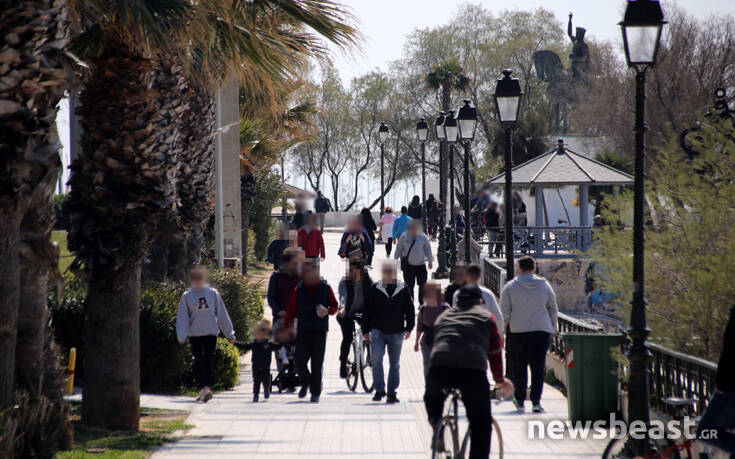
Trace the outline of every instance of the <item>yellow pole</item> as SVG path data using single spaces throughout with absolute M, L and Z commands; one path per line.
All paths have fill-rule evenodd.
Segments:
M 74 377 L 76 358 L 76 348 L 72 347 L 69 354 L 68 371 L 67 369 L 68 377 L 66 391 L 67 394 L 72 394 L 74 385 Z

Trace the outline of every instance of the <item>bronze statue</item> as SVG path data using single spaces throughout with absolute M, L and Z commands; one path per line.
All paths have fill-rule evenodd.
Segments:
M 569 56 L 571 63 L 571 68 L 574 79 L 580 79 L 584 77 L 589 65 L 589 50 L 588 45 L 583 41 L 586 33 L 586 29 L 581 27 L 576 27 L 576 35 L 572 35 L 572 19 L 573 15 L 570 11 L 569 15 L 568 26 L 568 34 L 573 44 L 572 52 Z
M 568 106 L 574 102 L 575 97 L 574 84 L 583 81 L 589 66 L 589 48 L 584 39 L 587 30 L 581 27 L 576 27 L 576 34 L 572 34 L 572 13 L 569 13 L 568 34 L 574 44 L 570 56 L 571 66 L 569 70 L 564 69 L 561 59 L 553 50 L 543 50 L 535 52 L 533 56 L 534 64 L 538 78 L 548 83 L 548 93 L 554 107 L 554 118 L 553 122 L 555 133 L 565 134 L 569 131 L 568 112 Z

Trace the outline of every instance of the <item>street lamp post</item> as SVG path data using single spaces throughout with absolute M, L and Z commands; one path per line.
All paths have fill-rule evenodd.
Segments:
M 458 132 L 458 128 L 457 121 L 454 110 L 450 110 L 445 119 L 443 126 L 445 134 L 446 140 L 449 144 L 449 153 L 448 170 L 450 175 L 449 184 L 449 216 L 450 220 L 449 225 L 451 238 L 450 249 L 449 251 L 450 255 L 448 264 L 449 264 L 451 276 L 453 280 L 454 269 L 457 259 L 457 236 L 456 219 L 454 215 L 455 189 L 454 147 L 457 140 Z
M 435 130 L 439 146 L 439 172 L 440 194 L 439 198 L 440 202 L 439 242 L 437 251 L 438 267 L 434 274 L 434 278 L 444 278 L 447 274 L 446 243 L 445 239 L 446 207 L 446 195 L 444 187 L 440 185 L 443 183 L 445 171 L 443 166 L 444 162 L 443 159 L 444 142 L 446 138 L 443 126 L 445 119 L 445 113 L 441 111 L 434 124 Z
M 425 160 L 425 144 L 428 138 L 428 124 L 422 116 L 416 126 L 417 137 L 421 144 L 421 167 L 422 189 L 422 224 L 424 228 L 424 231 L 427 231 L 427 217 L 428 209 L 426 205 L 426 183 Z
M 631 319 L 631 327 L 628 333 L 632 340 L 628 356 L 630 362 L 628 423 L 637 421 L 647 426 L 650 420 L 649 403 L 649 387 L 651 354 L 646 345 L 650 330 L 647 326 L 644 275 L 645 238 L 644 229 L 645 177 L 645 157 L 646 153 L 645 136 L 647 128 L 645 119 L 646 77 L 646 70 L 655 64 L 663 26 L 666 22 L 658 0 L 630 0 L 627 5 L 623 21 L 619 25 L 621 26 L 627 63 L 636 70 L 635 137 L 634 221 L 633 246 L 633 293 Z M 637 455 L 644 455 L 647 451 L 649 440 L 645 437 L 632 440 L 631 446 Z
M 472 105 L 470 100 L 466 99 L 463 106 L 459 110 L 456 118 L 458 122 L 459 136 L 464 145 L 464 206 L 466 222 L 464 239 L 465 243 L 465 263 L 471 263 L 471 246 L 472 236 L 470 220 L 471 203 L 470 196 L 470 143 L 474 137 L 478 118 L 477 109 Z
M 498 117 L 505 130 L 505 191 L 504 195 L 505 215 L 505 232 L 506 240 L 505 244 L 506 260 L 506 280 L 511 280 L 514 276 L 513 223 L 512 194 L 512 131 L 518 117 L 522 92 L 519 80 L 511 77 L 513 71 L 506 68 L 503 72 L 504 77 L 498 80 L 494 96 Z
M 380 208 L 380 215 L 382 216 L 385 208 L 384 201 L 385 190 L 384 183 L 384 144 L 388 137 L 389 130 L 387 125 L 382 121 L 378 131 L 380 146 L 380 183 L 381 187 Z

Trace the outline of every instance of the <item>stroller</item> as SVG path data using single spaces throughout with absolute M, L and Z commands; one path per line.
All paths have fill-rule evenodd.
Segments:
M 295 344 L 291 343 L 287 343 L 282 345 L 280 349 L 277 352 L 278 359 L 280 360 L 280 369 L 277 375 L 272 381 L 272 385 L 278 388 L 279 393 L 286 392 L 295 392 L 300 382 L 295 370 Z

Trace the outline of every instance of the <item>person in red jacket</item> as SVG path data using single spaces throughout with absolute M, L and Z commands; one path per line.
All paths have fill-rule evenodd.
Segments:
M 298 231 L 298 246 L 303 249 L 307 258 L 315 258 L 320 257 L 323 261 L 326 255 L 324 243 L 321 231 L 317 228 L 314 214 L 309 213 L 304 216 L 304 225 Z

